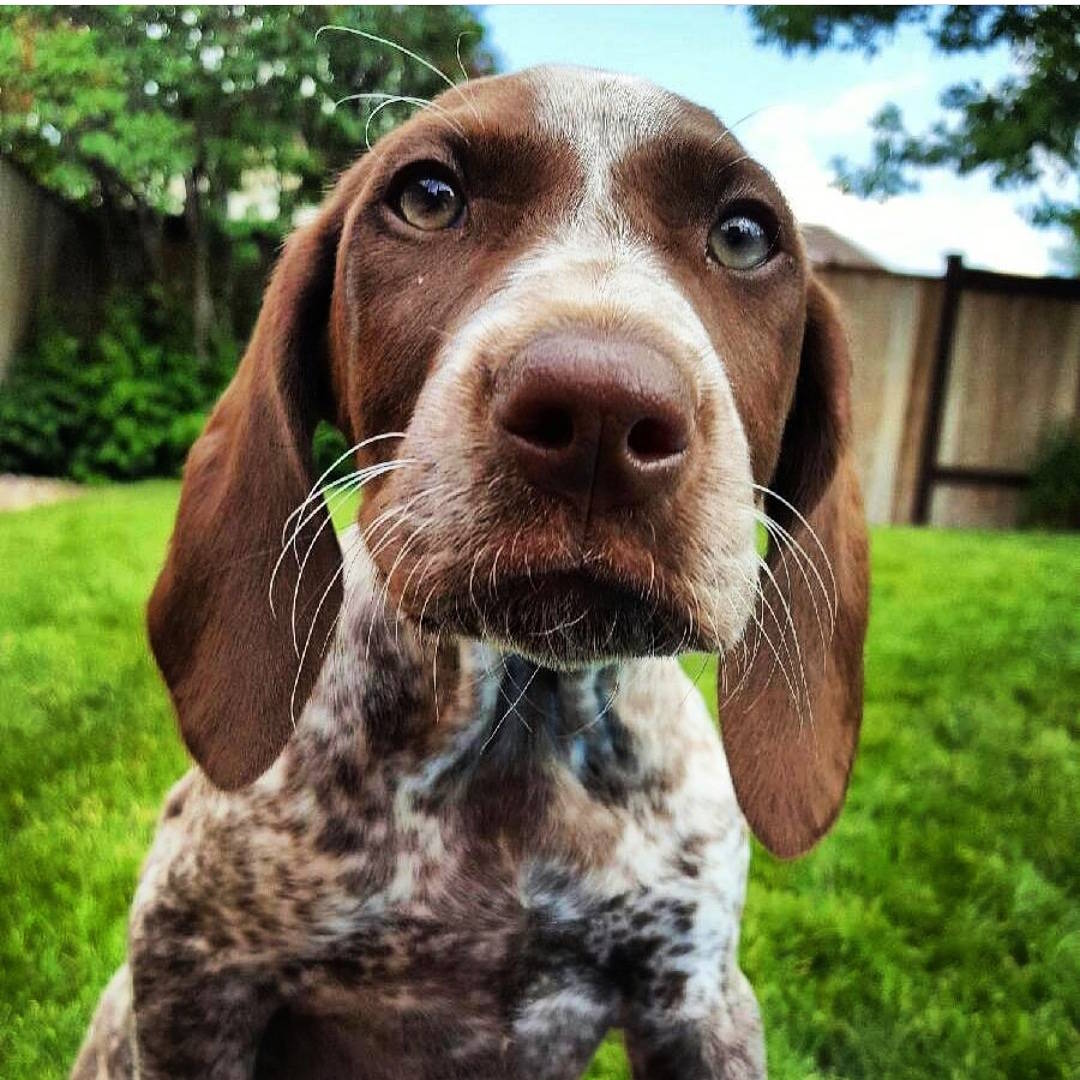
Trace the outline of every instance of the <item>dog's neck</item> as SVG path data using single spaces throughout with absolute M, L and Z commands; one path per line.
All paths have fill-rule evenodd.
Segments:
M 358 692 L 359 718 L 370 740 L 387 750 L 427 731 L 468 732 L 480 754 L 509 768 L 510 763 L 570 752 L 570 747 L 582 734 L 603 732 L 615 719 L 615 699 L 623 666 L 615 663 L 590 665 L 574 670 L 555 670 L 490 643 L 464 639 L 438 639 L 418 634 L 412 624 L 388 633 L 377 625 L 366 638 L 364 654 L 339 657 L 339 682 L 354 684 Z
M 341 735 L 361 729 L 364 742 L 377 757 L 400 754 L 419 760 L 454 760 L 453 772 L 523 776 L 556 761 L 603 786 L 611 786 L 628 757 L 628 738 L 618 715 L 616 690 L 631 665 L 593 664 L 574 670 L 554 670 L 490 643 L 421 634 L 410 620 L 392 618 L 369 566 L 351 570 L 338 631 L 311 704 L 300 724 Z
M 655 658 L 556 671 L 491 643 L 420 633 L 413 621 L 394 619 L 377 586 L 348 580 L 337 632 L 317 685 L 299 723 L 293 751 L 324 768 L 326 762 L 344 762 L 349 775 L 385 770 L 389 781 L 430 812 L 466 814 L 477 836 L 501 838 L 526 850 L 536 843 L 537 831 L 553 805 L 568 798 L 577 805 L 626 806 L 655 784 L 662 742 L 655 723 L 641 721 L 679 706 L 664 698 L 649 703 L 651 685 L 666 686 L 671 680 L 657 679 Z
M 353 713 L 382 751 L 436 725 L 444 729 L 471 728 L 483 743 L 486 756 L 514 759 L 548 753 L 572 742 L 578 733 L 603 724 L 613 709 L 622 664 L 591 664 L 574 670 L 555 670 L 492 643 L 420 633 L 415 623 L 394 613 L 367 552 L 354 548 L 354 532 L 341 537 L 346 556 L 346 597 L 333 647 L 322 679 L 324 704 Z
M 488 644 L 465 642 L 460 646 L 471 657 L 468 666 L 473 673 L 467 693 L 471 693 L 473 722 L 479 736 L 484 737 L 486 753 L 509 761 L 542 756 L 581 753 L 582 738 L 608 730 L 613 719 L 619 669 L 616 664 L 595 664 L 575 670 L 554 670 L 511 652 L 504 652 Z

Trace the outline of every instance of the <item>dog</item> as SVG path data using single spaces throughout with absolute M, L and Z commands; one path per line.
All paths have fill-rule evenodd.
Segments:
M 569 68 L 543 68 L 456 85 L 381 141 L 342 176 L 315 219 L 290 237 L 273 274 L 248 351 L 187 461 L 174 534 L 148 609 L 149 637 L 196 767 L 170 792 L 132 905 L 128 959 L 105 991 L 72 1075 L 99 1078 L 577 1078 L 609 1028 L 621 1027 L 636 1078 L 746 1078 L 766 1075 L 760 1011 L 736 958 L 752 831 L 779 857 L 800 855 L 828 830 L 843 800 L 860 726 L 868 586 L 867 539 L 850 443 L 849 358 L 835 304 L 810 271 L 793 215 L 773 181 L 711 113 L 639 79 Z M 314 475 L 312 432 L 326 418 L 349 437 L 357 468 L 345 482 Z M 720 734 L 676 655 L 689 649 L 719 655 Z M 327 505 L 363 485 L 356 526 L 337 538 Z

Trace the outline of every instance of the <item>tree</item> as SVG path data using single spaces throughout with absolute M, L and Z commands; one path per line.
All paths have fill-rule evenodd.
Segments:
M 813 52 L 832 47 L 872 54 L 903 25 L 922 25 L 932 46 L 946 53 L 980 52 L 1005 45 L 1017 61 L 1017 71 L 988 88 L 976 79 L 948 87 L 940 99 L 945 116 L 923 133 L 913 134 L 906 129 L 899 108 L 887 104 L 872 121 L 874 136 L 870 163 L 856 166 L 841 158 L 834 162 L 842 188 L 861 195 L 889 195 L 918 188 L 913 174 L 926 167 L 949 167 L 964 175 L 985 167 L 996 185 L 1003 188 L 1036 188 L 1048 178 L 1080 178 L 1080 7 L 994 6 L 792 7 L 760 6 L 749 13 L 762 43 L 777 44 L 788 53 L 801 49 Z M 1063 227 L 1080 243 L 1080 199 L 1054 199 L 1042 192 L 1030 215 L 1038 225 Z
M 229 200 L 253 185 L 272 197 L 256 227 L 279 234 L 287 231 L 297 206 L 316 201 L 335 175 L 364 148 L 367 117 L 390 95 L 428 99 L 446 87 L 436 72 L 402 50 L 409 49 L 455 79 L 490 69 L 479 22 L 465 8 L 149 6 L 151 7 L 0 8 L 0 152 L 46 187 L 115 224 L 133 221 L 146 277 L 174 291 L 161 256 L 167 219 L 182 214 L 192 246 L 191 277 L 182 289 L 192 312 L 197 351 L 202 355 L 215 321 L 215 297 L 228 275 L 216 271 L 217 252 L 230 250 L 225 240 L 245 228 L 229 215 Z M 402 105 L 381 110 L 370 123 L 372 139 L 402 115 Z M 393 44 L 338 30 L 316 33 L 325 25 L 362 31 Z M 356 94 L 372 96 L 335 107 L 335 101 Z

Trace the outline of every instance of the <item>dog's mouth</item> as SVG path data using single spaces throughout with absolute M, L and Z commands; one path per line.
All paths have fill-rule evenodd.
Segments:
M 746 569 L 734 542 L 705 544 L 691 542 L 693 517 L 670 504 L 601 513 L 583 522 L 578 507 L 508 482 L 493 472 L 500 485 L 497 498 L 468 485 L 442 502 L 437 513 L 413 522 L 394 510 L 421 498 L 429 478 L 418 475 L 410 486 L 380 491 L 377 500 L 365 500 L 361 529 L 377 531 L 368 539 L 386 607 L 430 635 L 481 640 L 545 666 L 564 669 L 642 657 L 675 655 L 685 651 L 721 651 L 742 633 Z M 377 524 L 389 515 L 391 523 L 384 539 Z
M 670 655 L 702 646 L 695 622 L 653 586 L 621 579 L 595 568 L 571 568 L 528 574 L 516 572 L 473 581 L 467 589 L 450 591 L 421 614 L 422 628 L 484 639 L 546 666 L 569 667 L 641 656 Z

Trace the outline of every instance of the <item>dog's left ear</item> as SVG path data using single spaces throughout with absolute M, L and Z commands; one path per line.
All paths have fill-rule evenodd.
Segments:
M 869 579 L 867 532 L 850 442 L 850 360 L 845 334 L 834 300 L 813 278 L 809 285 L 805 327 L 796 387 L 765 509 L 773 524 L 766 559 L 771 575 L 763 572 L 757 615 L 760 622 L 748 636 L 750 669 L 729 674 L 737 686 L 721 715 L 723 740 L 739 803 L 756 835 L 774 854 L 790 858 L 806 852 L 831 826 L 842 804 L 858 740 L 863 699 L 863 645 L 867 626 Z
M 147 609 L 152 650 L 172 695 L 184 741 L 203 770 L 217 786 L 231 790 L 251 782 L 270 766 L 286 743 L 314 685 L 323 648 L 342 601 L 340 549 L 320 493 L 307 500 L 315 480 L 311 440 L 320 418 L 335 419 L 329 363 L 333 288 L 338 247 L 346 213 L 361 176 L 362 163 L 345 176 L 316 219 L 289 238 L 269 284 L 250 344 L 234 377 L 188 456 L 170 550 Z M 283 528 L 296 534 L 295 549 L 281 559 Z

